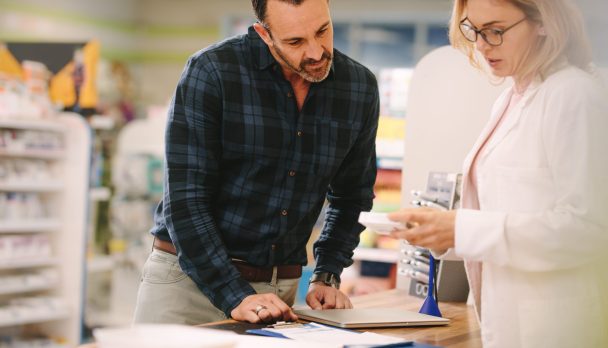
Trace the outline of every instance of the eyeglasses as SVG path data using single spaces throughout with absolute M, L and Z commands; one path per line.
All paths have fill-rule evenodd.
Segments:
M 479 35 L 483 38 L 485 42 L 492 46 L 498 46 L 502 45 L 503 41 L 503 35 L 509 30 L 513 28 L 527 19 L 527 16 L 521 20 L 510 26 L 504 29 L 492 28 L 484 28 L 479 30 L 473 27 L 472 24 L 466 23 L 464 22 L 468 20 L 468 18 L 463 19 L 460 23 L 460 30 L 463 35 L 468 41 L 473 42 L 477 42 L 478 36 Z

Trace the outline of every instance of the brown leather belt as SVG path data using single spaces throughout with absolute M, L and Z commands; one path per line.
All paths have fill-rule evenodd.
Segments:
M 233 264 L 241 274 L 242 278 L 250 282 L 268 282 L 272 281 L 273 267 L 257 267 L 240 260 L 232 260 Z M 296 279 L 301 277 L 302 273 L 302 266 L 298 265 L 277 265 L 277 279 Z M 177 254 L 174 245 L 170 242 L 165 241 L 155 238 L 153 243 L 153 247 L 158 250 L 175 255 Z

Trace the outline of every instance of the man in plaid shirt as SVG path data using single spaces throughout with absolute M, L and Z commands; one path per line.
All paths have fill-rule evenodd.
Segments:
M 333 48 L 333 31 L 328 0 L 251 0 L 258 20 L 245 35 L 232 38 L 202 50 L 190 58 L 180 79 L 170 108 L 166 136 L 165 194 L 155 213 L 154 248 L 144 267 L 134 322 L 152 322 L 197 324 L 231 318 L 255 323 L 298 319 L 291 311 L 303 265 L 307 264 L 306 245 L 326 198 L 329 203 L 322 232 L 314 247 L 316 265 L 307 296 L 307 304 L 313 309 L 352 308 L 348 297 L 338 290 L 342 269 L 352 264 L 352 256 L 363 227 L 357 222 L 360 212 L 371 210 L 376 172 L 375 141 L 379 110 L 379 99 L 376 79 L 368 69 Z

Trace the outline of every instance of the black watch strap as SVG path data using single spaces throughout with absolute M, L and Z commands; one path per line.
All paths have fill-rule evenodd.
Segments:
M 321 282 L 328 286 L 335 287 L 333 288 L 339 289 L 341 281 L 340 282 L 340 277 L 332 273 L 328 272 L 319 272 L 313 274 L 309 281 L 309 284 L 316 282 Z

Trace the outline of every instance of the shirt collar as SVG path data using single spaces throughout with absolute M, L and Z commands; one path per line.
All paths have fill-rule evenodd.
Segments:
M 248 29 L 248 34 L 251 57 L 253 58 L 254 67 L 260 70 L 264 70 L 272 66 L 280 66 L 279 64 L 271 53 L 267 45 L 251 25 Z M 334 59 L 332 63 L 328 77 L 333 79 L 334 75 L 335 66 L 336 58 L 335 49 L 334 52 Z
M 248 34 L 250 50 L 252 59 L 255 67 L 260 70 L 264 70 L 277 62 L 272 55 L 268 47 L 259 35 L 251 25 L 248 29 Z

